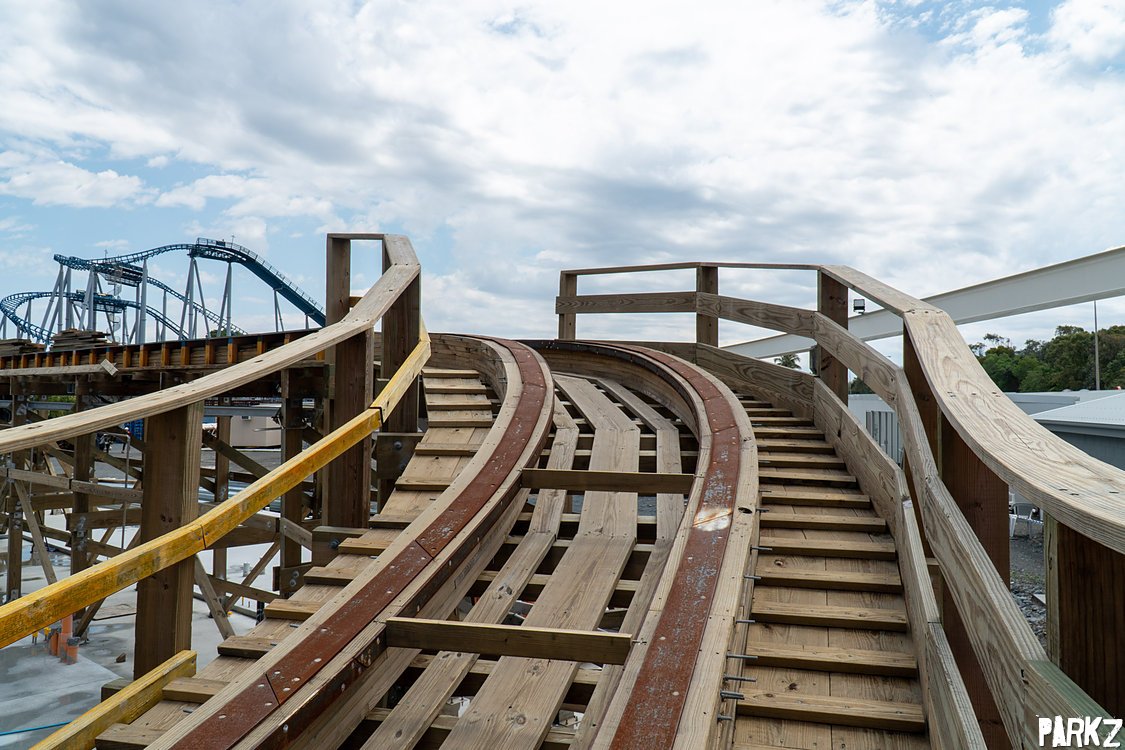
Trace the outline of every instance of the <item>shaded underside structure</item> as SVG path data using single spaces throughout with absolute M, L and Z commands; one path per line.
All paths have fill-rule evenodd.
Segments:
M 9 384 L 13 427 L 0 433 L 0 450 L 11 454 L 5 510 L 10 556 L 51 544 L 71 552 L 71 574 L 23 597 L 9 566 L 7 603 L 0 607 L 0 644 L 61 622 L 81 634 L 104 597 L 137 583 L 135 679 L 107 684 L 100 704 L 43 742 L 45 747 L 154 748 L 880 748 L 1020 746 L 1037 743 L 1040 716 L 1109 716 L 1122 711 L 1125 514 L 1125 474 L 1083 455 L 1040 428 L 993 389 L 943 312 L 842 266 L 739 266 L 761 270 L 805 270 L 819 281 L 816 310 L 719 296 L 719 264 L 683 264 L 698 275 L 694 292 L 579 296 L 580 277 L 652 268 L 562 272 L 558 339 L 523 341 L 425 331 L 417 260 L 406 238 L 388 235 L 328 235 L 326 327 L 306 332 L 18 355 L 0 361 L 0 382 Z M 1008 485 L 1048 513 L 1050 648 L 1042 649 L 1006 590 Z M 280 394 L 283 461 L 268 470 L 229 444 L 229 432 L 200 433 L 199 420 L 205 401 Z M 690 312 L 697 317 L 694 343 L 581 341 L 575 328 L 579 313 Z M 719 319 L 814 339 L 820 350 L 817 375 L 791 370 L 717 348 Z M 848 371 L 861 377 L 899 413 L 907 471 L 888 458 L 846 408 Z M 899 314 L 907 335 L 902 369 L 847 332 L 849 288 Z M 91 475 L 96 433 L 145 417 L 136 481 L 112 488 Z M 186 617 L 194 593 L 206 600 L 224 637 L 216 657 L 198 669 Z M 196 554 L 267 543 L 266 555 L 241 582 L 204 568 Z M 381 253 L 384 276 L 360 299 L 347 289 L 354 245 Z M 32 398 L 75 388 L 76 413 L 49 418 L 28 407 Z M 224 616 L 236 597 L 263 603 L 259 624 L 237 634 Z M 124 550 L 107 541 L 125 513 L 139 528 Z M 211 471 L 199 467 L 203 445 L 222 457 Z M 121 399 L 95 408 L 82 400 L 94 391 Z M 67 512 L 66 532 L 46 523 L 53 508 Z M 275 553 L 280 556 L 272 588 L 260 578 Z

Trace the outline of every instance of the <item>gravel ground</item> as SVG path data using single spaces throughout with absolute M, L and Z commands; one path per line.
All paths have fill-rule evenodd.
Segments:
M 1018 537 L 1010 540 L 1011 576 L 1011 591 L 1021 611 L 1042 644 L 1046 647 L 1046 606 L 1034 596 L 1045 593 L 1045 561 L 1041 527 L 1037 527 L 1031 538 Z

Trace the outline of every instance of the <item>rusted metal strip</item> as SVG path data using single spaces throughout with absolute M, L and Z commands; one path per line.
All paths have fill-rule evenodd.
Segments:
M 707 622 L 727 545 L 741 466 L 741 436 L 731 404 L 709 378 L 682 361 L 658 352 L 622 346 L 653 358 L 688 382 L 703 400 L 704 410 L 700 423 L 706 423 L 711 433 L 711 449 L 707 468 L 702 477 L 702 496 L 675 574 L 676 585 L 671 588 L 632 690 L 630 706 L 617 728 L 611 746 L 616 749 L 633 748 L 647 750 L 673 747 Z
M 449 508 L 319 628 L 291 647 L 282 658 L 224 706 L 214 718 L 193 729 L 172 747 L 179 749 L 230 748 L 271 715 L 366 629 L 370 642 L 315 694 L 303 696 L 278 728 L 260 747 L 285 747 L 344 693 L 386 647 L 381 628 L 373 637 L 369 625 L 410 585 L 423 578 L 422 589 L 412 597 L 411 605 L 418 606 L 441 588 L 480 542 L 487 531 L 517 495 L 518 483 L 487 515 L 477 517 L 507 479 L 523 467 L 519 462 L 537 436 L 539 444 L 528 454 L 535 460 L 550 431 L 545 429 L 536 436 L 537 419 L 553 395 L 536 355 L 522 344 L 498 339 L 489 339 L 511 352 L 523 381 L 512 423 L 484 466 L 450 504 Z M 477 531 L 461 543 L 447 564 L 431 565 L 456 536 L 472 525 Z

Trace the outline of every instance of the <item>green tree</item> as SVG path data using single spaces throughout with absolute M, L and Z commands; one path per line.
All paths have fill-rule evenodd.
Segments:
M 1020 362 L 1020 357 L 1011 344 L 1010 340 L 990 333 L 984 337 L 984 343 L 976 345 L 972 348 L 983 368 L 997 386 L 1004 391 L 1019 391 L 1020 377 L 1015 373 Z M 985 349 L 986 344 L 990 344 L 989 348 Z
M 799 369 L 799 361 L 797 355 L 792 353 L 779 356 L 773 360 L 775 364 L 791 369 Z
M 862 379 L 856 378 L 849 382 L 848 392 L 851 394 L 872 394 L 874 392 Z

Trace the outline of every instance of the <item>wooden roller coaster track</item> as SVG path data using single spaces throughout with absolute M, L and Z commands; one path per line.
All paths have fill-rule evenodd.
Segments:
M 843 266 L 696 263 L 562 272 L 558 340 L 526 342 L 427 332 L 420 319 L 419 266 L 407 239 L 388 235 L 329 235 L 329 325 L 314 332 L 203 357 L 105 348 L 91 356 L 7 358 L 14 425 L 0 433 L 0 452 L 11 454 L 8 534 L 44 546 L 41 487 L 69 493 L 75 516 L 94 523 L 99 509 L 139 502 L 140 535 L 127 550 L 64 534 L 75 556 L 108 558 L 0 607 L 0 644 L 6 645 L 139 582 L 136 679 L 106 686 L 103 702 L 41 743 L 42 747 L 157 748 L 343 747 L 570 748 L 832 748 L 1038 746 L 1038 717 L 1119 716 L 1125 708 L 1125 502 L 1125 475 L 1051 437 L 996 391 L 943 312 Z M 206 443 L 253 480 L 225 501 L 219 491 L 231 470 L 199 470 L 198 404 L 265 380 L 283 391 L 286 461 L 267 471 L 215 436 Z M 1041 647 L 1006 589 L 1007 486 L 1040 504 L 1048 518 L 1049 649 Z M 33 422 L 18 405 L 44 381 L 114 377 L 110 369 L 145 383 L 149 370 L 184 382 L 104 406 Z M 695 343 L 576 341 L 578 313 L 687 312 L 696 315 Z M 820 349 L 817 377 L 718 349 L 719 319 L 813 338 Z M 147 416 L 141 488 L 113 489 L 89 481 L 90 433 Z M 718 273 L 726 268 L 817 273 L 819 309 L 801 309 L 718 295 Z M 184 624 L 194 582 L 222 628 L 225 606 L 237 594 L 268 602 L 250 633 L 225 632 L 216 657 L 198 670 Z M 209 575 L 194 555 L 240 538 L 274 542 L 261 565 L 282 548 L 282 594 Z M 886 456 L 846 408 L 846 372 L 860 376 L 897 412 L 903 431 L 906 471 Z M 903 368 L 847 333 L 848 288 L 901 315 L 904 328 Z M 694 269 L 696 289 L 667 293 L 578 295 L 578 279 L 586 275 Z M 351 298 L 347 278 L 352 241 L 376 241 L 383 251 L 384 274 L 363 298 Z M 66 461 L 69 476 L 34 473 L 33 447 Z M 323 394 L 324 414 L 316 425 L 302 415 L 302 387 Z M 196 518 L 201 482 L 218 501 Z M 158 608 L 144 587 L 155 581 L 170 594 Z M 280 517 L 260 511 L 282 497 Z

